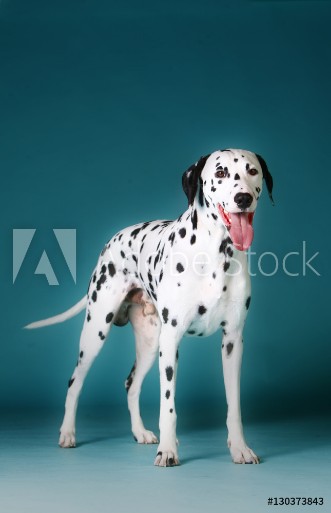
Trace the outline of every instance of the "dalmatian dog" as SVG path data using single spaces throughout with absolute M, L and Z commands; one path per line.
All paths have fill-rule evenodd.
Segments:
M 140 414 L 139 399 L 142 384 L 158 353 L 160 377 L 160 438 L 155 461 L 155 466 L 174 466 L 179 464 L 177 445 L 175 399 L 179 344 L 183 336 L 206 337 L 219 330 L 223 332 L 221 348 L 228 411 L 227 415 L 228 445 L 234 463 L 259 463 L 259 459 L 246 443 L 242 426 L 240 404 L 240 375 L 243 347 L 243 329 L 251 298 L 250 280 L 245 252 L 251 245 L 253 238 L 253 220 L 264 178 L 271 200 L 273 183 L 272 177 L 263 158 L 252 152 L 227 148 L 202 157 L 183 174 L 182 181 L 184 191 L 188 199 L 188 209 L 174 221 L 163 220 L 140 223 L 118 232 L 103 248 L 89 284 L 87 295 L 65 313 L 30 324 L 26 328 L 36 328 L 64 321 L 85 309 L 85 319 L 81 335 L 78 361 L 70 380 L 66 399 L 64 419 L 60 431 L 59 445 L 64 448 L 76 447 L 75 420 L 79 396 L 86 376 L 94 360 L 101 350 L 113 324 L 123 326 L 130 320 L 135 334 L 136 360 L 125 383 L 133 435 L 137 442 L 143 444 L 157 444 L 158 440 L 154 433 L 145 428 Z

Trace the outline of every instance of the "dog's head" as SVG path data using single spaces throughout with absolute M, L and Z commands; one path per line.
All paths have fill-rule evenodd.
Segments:
M 248 249 L 253 239 L 253 230 L 252 225 L 254 214 L 262 189 L 262 183 L 264 178 L 270 198 L 272 202 L 273 179 L 263 158 L 256 154 L 245 150 L 228 149 L 217 151 L 209 155 L 200 158 L 198 162 L 185 171 L 182 178 L 183 188 L 191 206 L 196 200 L 200 206 L 210 210 L 210 216 L 216 221 L 222 222 L 228 230 L 231 238 L 236 248 L 242 251 Z

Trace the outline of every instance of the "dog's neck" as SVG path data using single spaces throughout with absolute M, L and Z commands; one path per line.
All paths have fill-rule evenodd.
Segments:
M 192 230 L 191 236 L 192 235 L 196 234 L 196 240 L 195 247 L 202 251 L 206 251 L 212 253 L 219 252 L 219 248 L 223 241 L 230 236 L 219 215 L 215 215 L 216 219 L 212 216 L 213 210 L 201 205 L 196 197 L 193 203 L 182 216 L 182 220 L 188 219 L 191 224 Z M 203 246 L 200 248 L 200 243 Z

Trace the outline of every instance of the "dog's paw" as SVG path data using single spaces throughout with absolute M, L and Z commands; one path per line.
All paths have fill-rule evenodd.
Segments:
M 155 434 L 151 431 L 144 429 L 143 430 L 139 430 L 133 431 L 133 435 L 136 442 L 140 444 L 156 444 L 159 442 L 158 439 Z
M 180 464 L 177 453 L 173 451 L 163 451 L 159 450 L 155 459 L 154 464 L 155 466 L 166 467 L 170 467 L 180 465 Z
M 243 464 L 257 464 L 261 462 L 258 456 L 243 442 L 239 444 L 232 444 L 231 441 L 228 441 L 228 446 L 230 450 L 231 456 L 234 463 Z
M 76 447 L 75 431 L 61 431 L 60 434 L 59 442 L 59 446 L 63 448 L 72 448 Z

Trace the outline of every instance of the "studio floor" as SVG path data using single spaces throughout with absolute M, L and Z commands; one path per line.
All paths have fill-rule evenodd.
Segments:
M 246 424 L 246 437 L 252 447 L 262 458 L 261 465 L 236 465 L 231 462 L 226 445 L 226 431 L 224 427 L 198 428 L 189 429 L 188 418 L 179 430 L 181 466 L 173 468 L 158 468 L 153 466 L 156 447 L 137 445 L 131 437 L 126 411 L 106 412 L 88 410 L 79 414 L 78 445 L 77 449 L 65 450 L 57 447 L 57 434 L 62 412 L 9 412 L 3 416 L 0 438 L 0 511 L 6 513 L 60 513 L 106 512 L 127 513 L 132 511 L 148 513 L 189 512 L 224 513 L 282 511 L 331 511 L 331 443 L 330 432 L 331 420 L 318 417 L 312 419 L 282 420 Z M 302 497 L 324 498 L 324 505 L 290 506 L 268 505 L 268 498 Z M 149 428 L 156 430 L 157 417 L 149 415 Z

